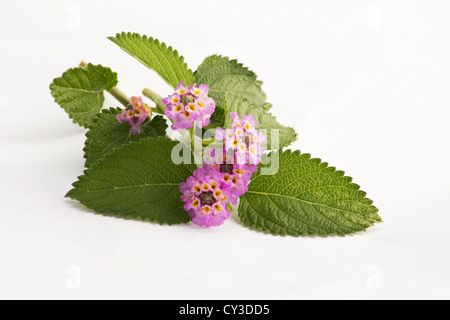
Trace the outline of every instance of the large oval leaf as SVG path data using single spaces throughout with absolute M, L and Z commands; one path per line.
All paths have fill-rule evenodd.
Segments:
M 310 154 L 301 154 L 299 150 L 295 152 L 287 151 L 282 153 L 274 152 L 268 155 L 275 160 L 279 157 L 279 171 L 274 175 L 261 175 L 262 170 L 269 170 L 270 165 L 261 165 L 258 171 L 253 177 L 247 193 L 241 197 L 239 209 L 239 216 L 244 225 L 257 230 L 277 235 L 306 236 L 312 236 L 345 235 L 364 230 L 377 222 L 381 222 L 381 218 L 377 215 L 378 210 L 366 196 L 357 184 L 352 183 L 352 178 L 344 176 L 344 171 L 339 171 L 318 159 L 311 159 Z
M 197 165 L 175 165 L 171 159 L 172 148 L 178 143 L 167 138 L 148 138 L 137 142 L 133 142 L 115 150 L 85 171 L 73 185 L 74 187 L 66 196 L 76 200 L 98 213 L 123 218 L 157 222 L 161 224 L 176 224 L 190 221 L 188 214 L 183 208 L 183 203 L 180 199 L 179 184 L 191 176 Z

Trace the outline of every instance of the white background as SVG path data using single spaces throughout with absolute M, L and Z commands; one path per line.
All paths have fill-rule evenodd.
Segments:
M 331 1 L 11 1 L 1 0 L 0 5 L 0 298 L 45 298 L 274 299 L 342 299 L 450 298 L 450 153 L 449 148 L 450 86 L 450 3 L 444 0 L 414 1 Z M 110 67 L 119 74 L 119 87 L 130 95 L 136 95 L 147 86 L 164 96 L 170 93 L 169 87 L 156 75 L 123 52 L 105 37 L 123 31 L 131 31 L 155 37 L 175 47 L 194 70 L 208 54 L 218 53 L 236 58 L 257 72 L 279 121 L 295 128 L 301 137 L 293 147 L 321 158 L 352 176 L 379 208 L 384 223 L 354 236 L 323 238 L 270 236 L 247 229 L 234 216 L 220 228 L 202 229 L 191 224 L 171 227 L 99 216 L 63 196 L 83 170 L 84 129 L 77 127 L 53 101 L 48 86 L 52 80 L 84 59 Z M 117 106 L 116 102 L 108 95 L 106 106 Z

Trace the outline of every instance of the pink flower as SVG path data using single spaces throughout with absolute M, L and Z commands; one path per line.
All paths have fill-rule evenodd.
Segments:
M 261 156 L 265 149 L 261 144 L 267 142 L 267 137 L 255 128 L 259 125 L 251 115 L 244 115 L 241 120 L 236 112 L 231 112 L 230 116 L 233 120 L 231 128 L 224 130 L 220 128 L 217 128 L 215 137 L 217 141 L 223 141 L 225 150 L 234 152 L 235 162 L 239 164 L 258 165 L 261 161 Z
M 247 192 L 253 173 L 257 170 L 257 166 L 261 161 L 261 156 L 265 149 L 260 144 L 268 141 L 266 137 L 256 129 L 258 124 L 251 115 L 244 115 L 241 120 L 237 113 L 229 113 L 233 120 L 231 129 L 224 130 L 220 128 L 216 129 L 215 141 L 224 141 L 224 147 L 215 147 L 205 151 L 208 155 L 202 168 L 195 170 L 194 175 L 180 185 L 180 191 L 184 194 L 180 197 L 185 203 L 185 209 L 189 214 L 195 224 L 207 227 L 220 225 L 229 217 L 230 213 L 227 208 L 228 202 L 237 206 L 240 197 Z
M 180 184 L 180 191 L 183 193 L 181 198 L 185 203 L 184 208 L 189 214 L 194 224 L 204 227 L 220 226 L 231 215 L 227 208 L 228 202 L 229 190 L 227 185 L 222 184 L 220 179 L 210 169 L 206 164 L 205 168 L 200 168 L 194 171 L 193 175 L 187 181 Z
M 237 206 L 239 197 L 248 191 L 248 186 L 251 180 L 252 175 L 257 169 L 256 165 L 239 164 L 235 160 L 232 152 L 228 152 L 218 149 L 212 149 L 208 159 L 204 167 L 210 174 L 212 176 L 221 181 L 221 186 L 229 190 L 229 202 Z
M 132 97 L 130 105 L 124 110 L 117 115 L 117 119 L 120 123 L 127 122 L 131 124 L 130 134 L 140 134 L 141 130 L 140 125 L 148 119 L 151 113 L 151 109 L 146 105 L 144 103 L 142 97 Z
M 173 94 L 161 100 L 166 107 L 165 114 L 174 121 L 171 128 L 175 130 L 192 127 L 195 120 L 198 127 L 201 128 L 208 125 L 211 117 L 215 110 L 215 103 L 213 99 L 208 97 L 209 86 L 204 85 L 199 85 L 198 88 L 195 84 L 185 87 L 183 81 L 177 87 Z

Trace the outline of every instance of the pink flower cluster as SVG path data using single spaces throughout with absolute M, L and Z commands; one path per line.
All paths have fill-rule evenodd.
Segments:
M 267 142 L 267 137 L 255 128 L 259 125 L 251 115 L 244 115 L 241 120 L 236 112 L 231 112 L 230 116 L 233 120 L 231 128 L 225 129 L 217 128 L 215 137 L 216 141 L 223 141 L 225 150 L 230 151 L 230 150 L 234 151 L 236 162 L 240 164 L 258 165 L 261 161 L 261 156 L 265 149 L 260 144 Z
M 194 171 L 193 175 L 185 183 L 181 183 L 180 190 L 183 194 L 181 198 L 185 203 L 184 207 L 192 219 L 193 223 L 204 227 L 219 226 L 229 217 L 230 213 L 227 206 L 228 202 L 229 189 L 227 185 L 222 183 L 217 171 L 212 169 L 212 167 L 205 166 Z
M 196 122 L 198 127 L 201 128 L 208 125 L 212 114 L 215 110 L 215 103 L 213 99 L 208 97 L 209 87 L 205 85 L 199 85 L 198 88 L 195 84 L 185 87 L 182 81 L 177 87 L 173 94 L 161 100 L 166 107 L 165 114 L 174 121 L 171 128 L 175 130 L 193 127 L 194 121 Z
M 151 114 L 151 110 L 143 101 L 143 97 L 131 97 L 131 102 L 129 106 L 118 114 L 117 119 L 120 123 L 127 122 L 131 125 L 130 134 L 140 134 L 141 130 L 140 126 L 149 118 Z
M 247 192 L 251 178 L 261 160 L 261 155 L 264 150 L 259 144 L 268 140 L 266 137 L 254 128 L 258 125 L 253 117 L 249 115 L 240 120 L 237 113 L 232 115 L 233 119 L 233 137 L 224 138 L 225 149 L 219 148 L 212 149 L 207 160 L 202 168 L 195 170 L 193 175 L 185 182 L 181 183 L 180 190 L 183 194 L 181 198 L 185 203 L 184 207 L 192 219 L 193 223 L 203 227 L 220 226 L 229 216 L 228 203 L 237 205 L 240 196 Z M 215 138 L 228 137 L 229 130 L 217 129 Z M 245 144 L 245 151 L 240 148 L 241 144 Z M 244 163 L 243 158 L 253 162 Z M 253 157 L 252 150 L 256 150 Z M 233 142 L 238 139 L 238 143 Z M 226 141 L 230 140 L 231 144 Z

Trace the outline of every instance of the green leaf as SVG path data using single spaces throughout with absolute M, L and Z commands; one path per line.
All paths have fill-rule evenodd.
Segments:
M 167 138 L 148 138 L 136 142 L 132 142 L 109 154 L 85 171 L 73 185 L 75 187 L 65 196 L 76 200 L 97 213 L 122 218 L 156 222 L 162 224 L 172 224 L 185 223 L 190 221 L 188 214 L 183 208 L 183 203 L 180 199 L 179 185 L 189 177 L 197 167 L 193 165 L 175 165 L 171 159 L 171 152 L 174 146 L 178 143 Z
M 233 93 L 233 94 L 249 100 L 258 104 L 263 104 L 266 100 L 266 96 L 261 88 L 262 82 L 257 80 L 257 77 L 255 73 L 235 60 L 231 60 L 227 57 L 223 57 L 218 55 L 213 55 L 206 58 L 198 68 L 194 75 L 197 83 L 208 85 L 210 89 L 209 94 L 215 101 L 221 103 L 224 95 L 228 93 Z
M 155 71 L 164 80 L 170 85 L 175 88 L 180 82 L 184 81 L 185 85 L 189 85 L 194 82 L 194 78 L 192 72 L 184 61 L 184 57 L 179 55 L 179 53 L 171 47 L 167 47 L 166 43 L 160 43 L 157 39 L 149 38 L 146 35 L 142 36 L 136 33 L 126 33 L 124 32 L 113 37 L 108 38 L 116 44 L 123 50 L 135 58 L 147 67 Z
M 272 114 L 267 112 L 270 109 L 271 105 L 267 103 L 261 106 L 235 95 L 231 94 L 227 94 L 225 97 L 225 101 L 226 109 L 228 109 L 228 113 L 226 112 L 226 118 L 224 127 L 228 127 L 232 122 L 228 115 L 231 112 L 237 112 L 239 116 L 248 115 L 248 114 L 252 115 L 259 124 L 257 128 L 259 130 L 265 130 L 268 140 L 267 148 L 270 150 L 277 150 L 288 146 L 292 143 L 297 140 L 297 134 L 294 129 L 280 124 Z M 278 134 L 278 139 L 273 135 Z M 271 130 L 279 130 L 273 132 Z
M 344 176 L 344 171 L 339 171 L 318 159 L 311 159 L 310 154 L 300 154 L 300 151 L 287 151 L 283 153 L 275 152 L 268 155 L 274 160 L 279 155 L 279 172 L 274 175 L 261 175 L 261 170 L 268 170 L 270 165 L 260 165 L 258 172 L 254 175 L 248 192 L 240 198 L 239 216 L 244 225 L 257 230 L 276 235 L 307 236 L 314 236 L 345 235 L 364 230 L 381 220 L 377 213 L 378 209 L 372 205 L 372 201 L 366 197 L 366 193 L 360 190 L 359 186 L 351 182 L 352 178 Z
M 107 154 L 111 153 L 115 148 L 119 148 L 123 145 L 127 144 L 133 141 L 138 141 L 141 139 L 151 137 L 155 138 L 165 135 L 168 126 L 166 121 L 162 116 L 158 115 L 152 118 L 152 120 L 144 123 L 141 127 L 141 135 L 134 135 L 130 134 L 130 125 L 127 123 L 118 123 L 116 116 L 123 110 L 119 108 L 113 109 L 105 109 L 94 118 L 93 123 L 89 126 L 89 130 L 86 134 L 87 139 L 85 143 L 85 149 L 86 167 L 89 167 L 105 156 Z
M 198 84 L 204 84 L 208 85 L 210 89 L 209 94 L 216 102 L 216 110 L 211 119 L 212 126 L 222 126 L 225 119 L 225 113 L 223 109 L 223 98 L 228 92 L 258 105 L 264 104 L 266 100 L 266 96 L 261 88 L 262 82 L 257 80 L 256 74 L 235 60 L 231 60 L 227 57 L 223 57 L 218 55 L 213 55 L 205 59 L 194 74 L 195 80 Z
M 87 68 L 76 68 L 70 69 L 63 74 L 61 78 L 56 78 L 50 86 L 51 93 L 55 100 L 68 114 L 73 121 L 81 126 L 87 127 L 91 123 L 94 116 L 97 115 L 103 106 L 104 100 L 104 90 L 109 91 L 116 86 L 118 81 L 117 74 L 110 69 L 99 65 L 88 64 Z

